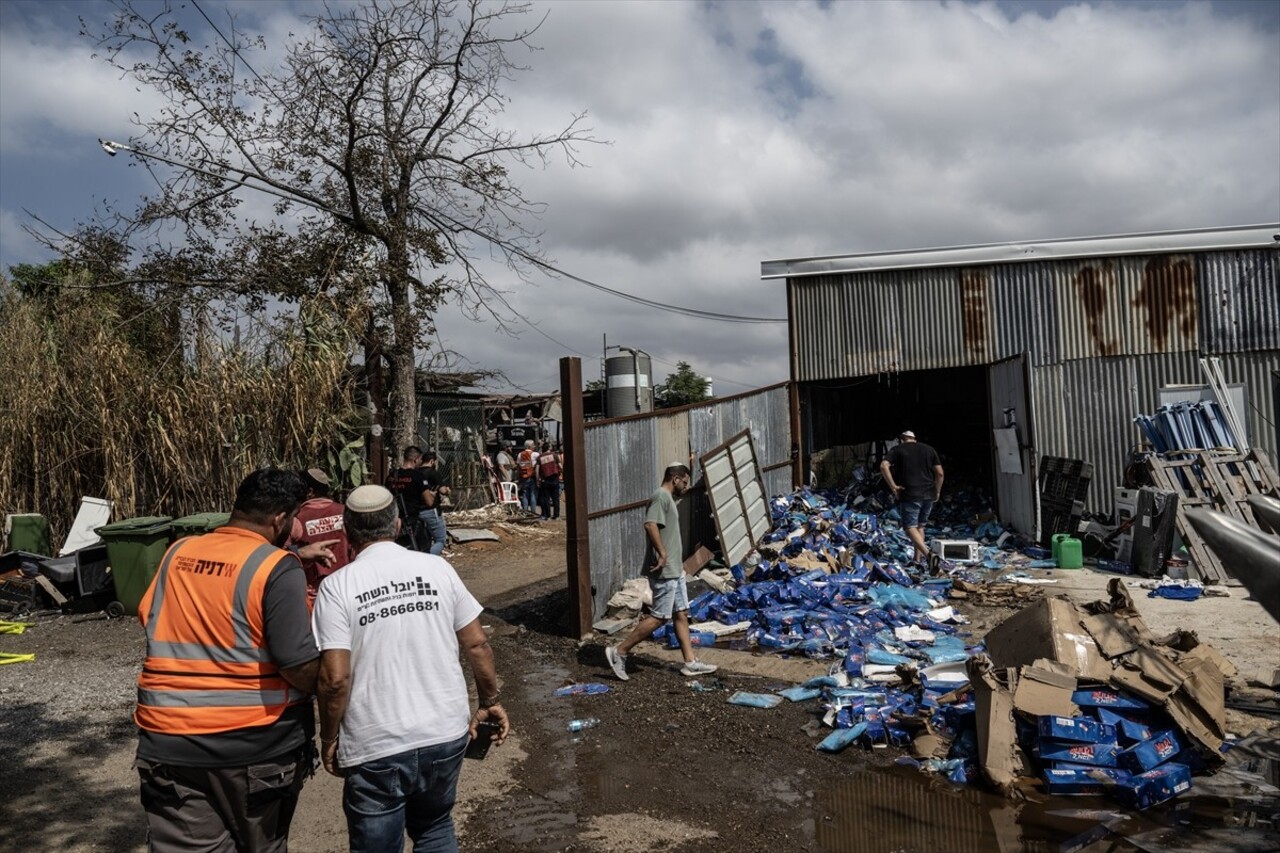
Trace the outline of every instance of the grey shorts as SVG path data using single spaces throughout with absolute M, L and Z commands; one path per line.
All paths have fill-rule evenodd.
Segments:
M 666 620 L 672 618 L 673 613 L 679 611 L 687 611 L 689 607 L 686 579 L 683 570 L 678 578 L 664 579 L 651 575 L 647 578 L 653 595 L 652 615 L 659 619 Z

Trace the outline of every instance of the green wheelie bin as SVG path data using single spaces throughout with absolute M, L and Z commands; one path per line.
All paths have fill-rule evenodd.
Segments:
M 205 512 L 190 515 L 175 519 L 172 523 L 172 537 L 174 541 L 183 537 L 203 535 L 227 524 L 231 514 L 223 512 Z
M 109 616 L 137 615 L 140 601 L 150 584 L 169 544 L 173 518 L 151 516 L 124 520 L 96 528 L 106 545 L 117 600 L 110 603 L 107 609 Z

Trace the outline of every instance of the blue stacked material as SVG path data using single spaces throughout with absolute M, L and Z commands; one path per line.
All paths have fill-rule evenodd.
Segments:
M 1157 452 L 1162 453 L 1179 450 L 1207 449 L 1237 447 L 1236 440 L 1217 401 L 1181 402 L 1159 407 L 1154 415 L 1138 415 L 1134 420 Z

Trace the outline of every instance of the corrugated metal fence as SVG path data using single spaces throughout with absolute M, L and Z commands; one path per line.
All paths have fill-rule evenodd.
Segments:
M 687 556 L 699 543 L 710 545 L 716 535 L 704 494 L 699 486 L 702 476 L 696 459 L 746 428 L 752 436 L 768 494 L 772 495 L 791 492 L 792 444 L 788 384 L 782 384 L 672 410 L 584 424 L 584 447 L 593 615 L 597 619 L 604 613 L 608 599 L 620 589 L 625 580 L 639 576 L 645 548 L 643 522 L 648 500 L 659 484 L 663 470 L 673 462 L 693 463 L 695 488 L 680 505 Z

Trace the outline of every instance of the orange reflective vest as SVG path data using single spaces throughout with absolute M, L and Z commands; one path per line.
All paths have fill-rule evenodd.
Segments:
M 537 460 L 537 455 L 536 451 L 529 449 L 525 449 L 518 454 L 517 461 L 519 479 L 523 480 L 531 478 L 535 476 Z
M 307 696 L 289 685 L 269 657 L 264 630 L 263 598 L 269 574 L 289 553 L 268 543 L 261 535 L 240 528 L 224 527 L 205 535 L 180 540 L 169 548 L 138 609 L 146 631 L 146 657 L 138 682 L 138 701 L 134 719 L 143 730 L 174 735 L 203 735 L 267 725 L 278 721 L 288 706 L 305 701 Z

